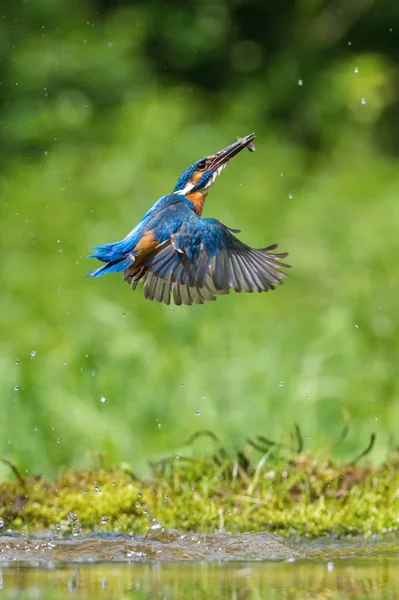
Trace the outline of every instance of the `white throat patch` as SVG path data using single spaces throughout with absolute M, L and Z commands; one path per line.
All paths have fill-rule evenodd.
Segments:
M 206 184 L 202 189 L 207 189 L 212 186 L 215 181 L 220 174 L 222 170 L 226 167 L 227 163 L 222 164 L 219 168 L 217 168 L 212 175 L 208 180 Z M 195 186 L 195 184 L 189 183 L 185 186 L 185 188 L 174 193 L 179 195 L 183 195 L 184 196 L 190 193 Z
M 194 185 L 190 183 L 188 183 L 185 187 L 185 188 L 176 192 L 173 192 L 176 194 L 185 196 L 187 194 L 193 189 Z

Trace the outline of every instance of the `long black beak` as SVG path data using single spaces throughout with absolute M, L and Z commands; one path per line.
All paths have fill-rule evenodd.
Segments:
M 252 143 L 256 137 L 256 133 L 252 133 L 242 138 L 239 138 L 237 141 L 220 151 L 215 154 L 215 157 L 211 164 L 209 168 L 213 168 L 217 166 L 220 166 L 226 163 L 244 149 L 248 147 L 249 149 L 253 151 L 254 147 Z

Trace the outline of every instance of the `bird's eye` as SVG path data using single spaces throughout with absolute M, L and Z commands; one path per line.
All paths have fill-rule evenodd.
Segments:
M 197 164 L 197 169 L 201 171 L 205 170 L 207 165 L 207 161 L 206 160 L 202 160 L 198 163 Z

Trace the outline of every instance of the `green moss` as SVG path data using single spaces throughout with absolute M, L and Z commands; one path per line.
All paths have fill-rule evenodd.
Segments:
M 57 530 L 68 534 L 92 531 L 120 531 L 141 534 L 159 523 L 166 528 L 174 528 L 184 531 L 212 531 L 222 528 L 233 532 L 266 530 L 283 534 L 309 535 L 313 536 L 358 534 L 367 535 L 397 530 L 399 519 L 399 456 L 395 454 L 382 465 L 365 464 L 361 467 L 353 463 L 338 464 L 329 457 L 316 456 L 308 452 L 292 453 L 283 460 L 270 457 L 270 451 L 258 462 L 249 461 L 241 452 L 235 460 L 223 457 L 189 459 L 175 458 L 152 464 L 152 476 L 136 479 L 127 466 L 111 469 L 96 469 L 82 468 L 64 471 L 55 483 L 38 477 L 29 477 L 24 480 L 4 481 L 0 484 L 0 517 L 4 522 L 3 530 L 10 528 L 18 531 Z

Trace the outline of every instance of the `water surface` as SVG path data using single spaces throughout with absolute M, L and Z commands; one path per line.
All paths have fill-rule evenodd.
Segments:
M 53 538 L 13 536 L 0 536 L 0 599 L 100 598 L 104 599 L 123 598 L 178 600 L 193 598 L 197 600 L 324 599 L 399 599 L 399 564 L 398 557 L 399 541 L 394 538 L 368 541 L 356 540 L 335 541 L 317 540 L 310 543 L 288 543 L 279 537 L 264 533 L 232 535 L 184 535 L 174 531 L 161 532 L 145 537 L 134 538 L 124 535 L 111 535 L 83 536 L 65 540 Z

